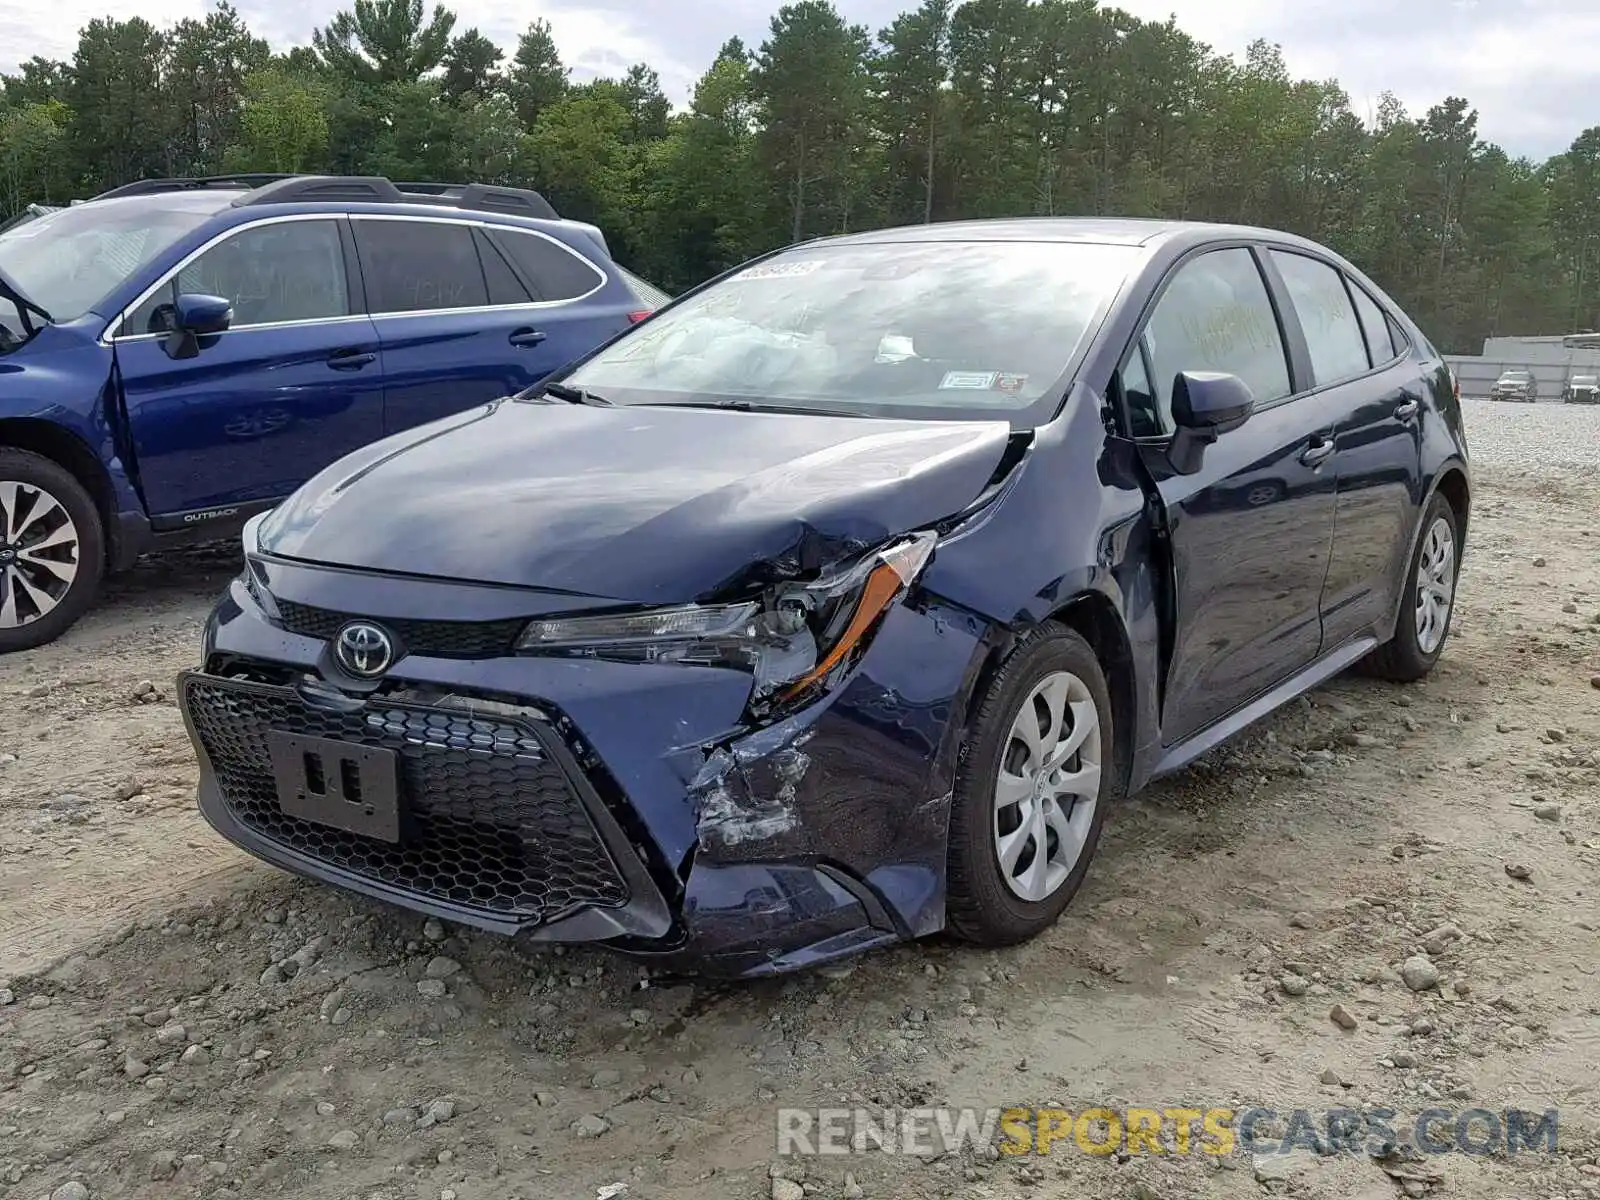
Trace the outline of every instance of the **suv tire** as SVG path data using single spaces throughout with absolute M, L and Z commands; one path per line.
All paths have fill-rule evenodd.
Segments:
M 94 602 L 105 572 L 104 532 L 96 504 L 74 475 L 56 462 L 29 451 L 0 447 L 0 654 L 29 649 L 52 642 L 76 622 Z

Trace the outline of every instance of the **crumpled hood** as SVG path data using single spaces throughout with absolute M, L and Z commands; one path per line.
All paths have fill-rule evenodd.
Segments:
M 271 554 L 331 565 L 562 591 L 641 603 L 674 603 L 709 597 L 767 563 L 783 574 L 815 569 L 858 546 L 870 546 L 957 512 L 980 493 L 1002 458 L 1009 433 L 1008 423 L 891 420 L 656 407 L 604 408 L 505 401 L 383 440 L 336 463 L 312 479 L 261 523 L 261 548 Z

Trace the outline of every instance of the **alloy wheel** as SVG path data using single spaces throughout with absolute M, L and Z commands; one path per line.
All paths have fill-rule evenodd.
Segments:
M 0 629 L 12 629 L 33 623 L 52 612 L 66 597 L 79 573 L 79 530 L 61 500 L 36 485 L 0 479 Z
M 1068 671 L 1049 673 L 1031 690 L 1015 716 L 1002 752 L 994 794 L 994 846 L 1005 882 L 1012 893 L 1026 902 L 1042 902 L 1063 886 L 1077 864 L 1092 828 L 1101 788 L 1102 742 L 1098 713 L 1091 692 L 1083 680 Z
M 1456 580 L 1454 535 L 1450 521 L 1442 516 L 1435 519 L 1424 536 L 1417 567 L 1415 617 L 1418 648 L 1426 655 L 1432 655 L 1442 643 L 1449 626 Z

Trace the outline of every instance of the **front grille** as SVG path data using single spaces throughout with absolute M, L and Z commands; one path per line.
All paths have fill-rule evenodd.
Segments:
M 257 834 L 335 867 L 440 900 L 544 924 L 586 907 L 618 907 L 629 901 L 628 888 L 580 799 L 531 726 L 379 700 L 347 713 L 312 706 L 290 688 L 190 676 L 184 682 L 183 704 L 215 772 L 223 802 L 234 817 Z M 393 844 L 285 815 L 278 804 L 266 738 L 268 729 L 394 749 L 400 755 L 401 842 Z
M 478 622 L 376 618 L 374 622 L 394 631 L 407 653 L 431 657 L 470 659 L 497 657 L 511 653 L 516 639 L 527 620 L 521 618 Z M 356 615 L 280 600 L 275 601 L 283 628 L 298 635 L 325 640 L 332 638 L 345 623 L 361 618 Z

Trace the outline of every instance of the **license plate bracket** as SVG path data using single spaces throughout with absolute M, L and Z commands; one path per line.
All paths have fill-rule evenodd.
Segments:
M 284 815 L 392 843 L 400 841 L 400 819 L 398 755 L 394 750 L 335 739 L 268 731 L 267 741 L 279 806 Z

